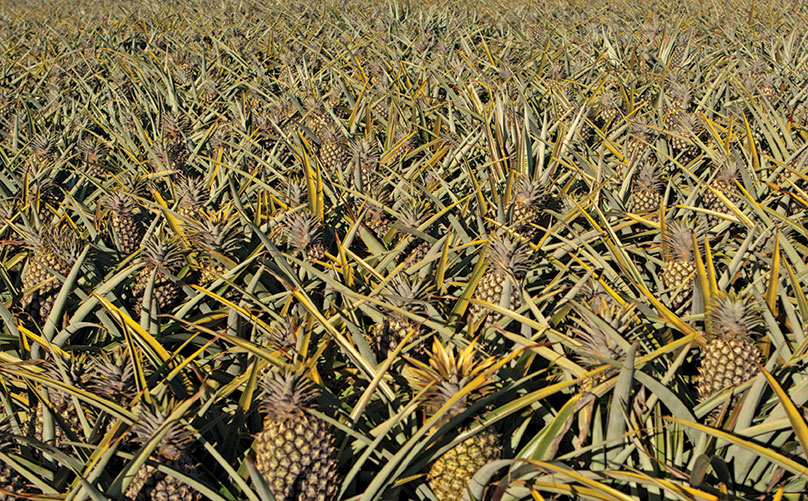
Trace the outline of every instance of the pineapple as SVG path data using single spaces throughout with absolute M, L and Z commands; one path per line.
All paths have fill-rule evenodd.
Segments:
M 701 126 L 694 116 L 689 113 L 680 113 L 670 141 L 673 148 L 674 152 L 681 153 L 681 161 L 686 164 L 698 156 L 700 149 L 694 140 L 699 137 L 701 130 Z
M 663 119 L 666 130 L 670 131 L 674 130 L 684 114 L 689 110 L 691 101 L 691 92 L 689 86 L 683 82 L 678 82 L 673 84 L 669 99 L 665 103 L 663 110 Z
M 226 261 L 231 261 L 240 244 L 239 238 L 240 234 L 239 221 L 231 215 L 229 206 L 218 211 L 202 212 L 199 221 L 192 221 L 188 233 L 189 238 L 201 252 L 198 258 L 200 262 L 200 284 L 206 285 L 212 283 L 228 271 Z
M 634 122 L 629 129 L 629 138 L 626 144 L 626 156 L 630 161 L 639 160 L 648 152 L 651 146 L 651 129 L 649 125 L 639 122 Z
M 316 135 L 318 135 L 326 128 L 334 126 L 333 118 L 328 113 L 322 101 L 312 96 L 311 96 L 306 99 L 305 106 L 308 111 L 305 116 L 305 124 L 307 128 Z
M 53 387 L 47 387 L 48 405 L 41 401 L 36 409 L 36 422 L 33 430 L 34 438 L 41 441 L 44 439 L 44 412 L 50 412 L 53 419 L 54 433 L 54 446 L 64 450 L 71 448 L 67 443 L 72 440 L 71 435 L 80 438 L 84 437 L 82 423 L 73 396 L 69 393 Z M 43 364 L 45 376 L 53 380 L 67 385 L 79 390 L 90 391 L 94 383 L 95 369 L 94 360 L 85 354 L 64 358 L 49 360 Z M 95 410 L 91 407 L 83 405 L 81 411 L 86 416 L 88 424 L 92 426 L 95 421 Z
M 378 186 L 381 184 L 382 178 L 378 172 L 379 162 L 379 155 L 378 150 L 369 140 L 363 139 L 353 143 L 351 147 L 351 152 L 354 164 L 353 177 L 355 186 L 361 190 L 366 191 Z
M 671 303 L 674 309 L 678 308 L 684 304 L 691 296 L 694 284 L 695 262 L 694 254 L 698 251 L 694 247 L 692 238 L 693 232 L 685 223 L 674 223 L 667 226 L 663 238 L 663 267 L 661 277 L 664 286 L 671 290 Z
M 405 234 L 400 237 L 402 242 L 410 238 L 409 241 L 397 258 L 398 264 L 403 262 L 409 265 L 419 263 L 425 258 L 432 246 L 430 242 L 415 235 L 409 235 Z M 399 222 L 402 227 L 412 230 L 417 230 L 423 223 L 426 219 L 423 204 L 411 203 L 405 206 L 402 210 Z
M 156 466 L 146 463 L 139 468 L 125 492 L 126 499 L 134 501 L 196 501 L 202 499 L 202 495 L 178 478 L 158 470 Z M 168 424 L 168 430 L 157 444 L 150 457 L 151 461 L 163 464 L 191 478 L 197 478 L 199 474 L 196 465 L 188 452 L 189 444 L 193 440 L 192 432 L 180 427 L 179 423 Z M 166 421 L 166 416 L 159 410 L 153 412 L 144 410 L 133 428 L 136 442 L 144 446 L 151 441 Z
M 559 208 L 557 200 L 546 191 L 545 187 L 538 182 L 522 176 L 516 184 L 510 212 L 510 217 L 514 230 L 528 239 L 532 239 L 539 234 L 536 224 L 545 225 L 549 222 L 547 210 L 555 210 Z
M 266 413 L 263 423 L 263 431 L 256 436 L 254 446 L 257 468 L 264 477 L 276 501 L 326 501 L 334 498 L 337 492 L 337 450 L 334 444 L 334 437 L 329 425 L 310 411 L 312 405 L 319 395 L 319 391 L 307 377 L 287 370 L 283 372 L 268 373 L 261 381 L 261 386 L 265 392 L 260 409 Z
M 81 156 L 84 163 L 85 172 L 90 175 L 95 177 L 99 177 L 106 172 L 107 151 L 105 146 L 96 140 L 89 138 L 81 140 L 80 149 Z
M 421 328 L 418 322 L 397 311 L 391 311 L 382 321 L 374 325 L 371 330 L 374 348 L 380 357 L 386 358 L 411 331 L 415 331 L 410 342 L 418 340 L 421 334 Z M 412 281 L 405 277 L 396 277 L 387 285 L 387 291 L 383 295 L 388 304 L 411 313 L 421 316 L 425 316 L 428 302 L 426 286 L 423 282 L 417 280 Z
M 636 174 L 632 183 L 631 194 L 628 203 L 628 208 L 630 212 L 638 213 L 649 212 L 657 212 L 662 202 L 662 196 L 660 193 L 660 180 L 655 165 L 647 164 L 642 166 Z
M 458 393 L 491 368 L 495 362 L 494 356 L 481 360 L 475 360 L 476 346 L 474 342 L 456 354 L 453 349 L 446 350 L 436 337 L 433 343 L 428 365 L 411 359 L 412 385 L 416 390 L 424 390 L 424 411 L 427 418 L 432 418 Z M 455 446 L 437 459 L 430 468 L 427 475 L 428 484 L 439 501 L 455 501 L 461 499 L 467 490 L 469 481 L 478 470 L 486 464 L 500 457 L 502 448 L 500 438 L 496 432 L 486 429 Z M 443 413 L 431 432 L 434 433 L 439 428 L 461 414 L 476 401 L 490 392 L 492 387 L 492 381 L 486 378 L 462 398 L 457 401 Z
M 177 242 L 153 238 L 145 246 L 141 260 L 145 265 L 139 272 L 132 287 L 132 291 L 136 306 L 142 303 L 144 293 L 153 271 L 155 275 L 153 287 L 153 297 L 161 311 L 165 311 L 175 302 L 179 295 L 180 288 L 176 281 L 176 276 L 184 266 L 184 257 Z
M 362 221 L 379 239 L 383 238 L 391 228 L 391 220 L 387 213 L 381 205 L 372 204 L 370 205 L 366 214 Z
M 732 162 L 724 162 L 719 168 L 716 176 L 710 186 L 727 197 L 736 207 L 740 202 L 740 200 L 735 183 L 738 173 L 737 166 Z M 702 200 L 704 208 L 715 212 L 726 213 L 730 210 L 724 203 L 711 189 L 707 188 L 702 195 Z M 707 220 L 710 227 L 714 227 L 723 221 L 719 216 L 708 215 Z
M 598 118 L 601 125 L 605 127 L 612 123 L 618 116 L 620 112 L 618 108 L 617 99 L 614 92 L 611 90 L 604 90 L 599 99 Z
M 181 176 L 175 184 L 175 192 L 178 202 L 176 210 L 177 214 L 184 220 L 191 220 L 195 219 L 209 197 L 203 181 L 199 179 L 186 176 Z
M 22 298 L 22 307 L 40 320 L 44 320 L 49 316 L 62 285 L 59 275 L 64 276 L 69 274 L 78 255 L 78 240 L 68 224 L 47 224 L 38 231 L 26 231 L 24 235 L 26 243 L 31 253 L 23 272 L 22 288 L 26 295 Z
M 469 306 L 469 318 L 473 321 L 477 321 L 488 312 L 484 303 L 500 305 L 503 299 L 507 301 L 505 307 L 515 311 L 521 304 L 520 286 L 528 270 L 531 248 L 519 241 L 502 237 L 497 239 L 491 244 L 491 248 L 488 267 L 478 283 L 473 296 L 476 301 Z M 484 329 L 494 324 L 502 316 L 492 312 L 487 315 Z M 511 284 L 510 298 L 503 298 L 507 282 Z
M 589 371 L 601 366 L 606 361 L 621 361 L 625 359 L 626 353 L 617 341 L 618 337 L 630 343 L 636 327 L 634 305 L 621 306 L 610 301 L 602 300 L 593 311 L 602 322 L 609 326 L 604 329 L 604 325 L 587 315 L 587 311 L 579 311 L 580 318 L 574 318 L 575 323 L 579 325 L 572 329 L 576 339 L 581 343 L 581 348 L 577 353 L 582 365 Z M 616 371 L 613 367 L 595 375 L 584 378 L 581 383 L 581 391 L 588 391 L 612 377 Z
M 345 168 L 350 165 L 350 157 L 347 150 L 345 140 L 343 136 L 337 127 L 333 126 L 324 128 L 320 135 L 321 142 L 319 152 L 319 156 L 321 163 L 327 172 L 332 175 L 344 172 Z
M 314 216 L 308 213 L 298 213 L 291 221 L 286 228 L 285 233 L 287 246 L 293 256 L 305 253 L 306 258 L 309 262 L 324 260 L 326 249 L 322 241 L 322 226 L 319 220 Z
M 135 212 L 137 205 L 134 197 L 135 193 L 117 190 L 108 193 L 103 202 L 109 211 L 108 225 L 114 238 L 116 239 L 118 248 L 123 254 L 129 255 L 135 252 L 139 248 L 144 235 L 144 230 L 136 216 Z
M 709 341 L 699 368 L 700 376 L 697 387 L 700 401 L 704 401 L 716 393 L 743 383 L 755 376 L 759 371 L 758 365 L 762 359 L 752 335 L 761 322 L 759 316 L 754 310 L 750 300 L 730 294 L 717 297 L 707 311 L 706 324 L 706 331 Z
M 673 48 L 669 60 L 669 66 L 672 68 L 679 68 L 685 60 L 687 52 L 687 48 L 686 44 L 676 44 Z
M 21 494 L 28 489 L 27 481 L 10 465 L 3 462 L 0 466 L 0 501 L 14 501 L 20 499 L 28 499 L 18 497 L 17 494 Z M 17 452 L 18 447 L 13 443 L 12 432 L 7 422 L 4 422 L 0 431 L 0 451 L 6 454 Z

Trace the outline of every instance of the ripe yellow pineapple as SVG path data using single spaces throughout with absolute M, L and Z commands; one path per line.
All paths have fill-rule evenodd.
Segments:
M 663 267 L 661 276 L 663 285 L 671 291 L 671 304 L 674 308 L 678 308 L 687 302 L 691 297 L 694 283 L 695 263 L 695 254 L 698 250 L 694 248 L 692 236 L 693 232 L 685 223 L 672 223 L 667 225 L 663 237 Z
M 57 296 L 62 287 L 62 283 L 58 275 L 65 276 L 69 274 L 78 254 L 78 240 L 70 227 L 66 224 L 53 223 L 44 225 L 39 231 L 25 230 L 24 239 L 31 253 L 23 272 L 22 283 L 22 289 L 25 295 L 22 299 L 22 307 L 33 316 L 41 320 L 45 319 L 49 316 Z
M 654 165 L 647 164 L 642 166 L 636 174 L 632 184 L 630 197 L 628 203 L 628 210 L 635 213 L 652 212 L 658 211 L 662 201 L 662 196 L 660 193 L 660 180 Z
M 287 370 L 268 373 L 260 383 L 265 393 L 261 403 L 261 411 L 266 413 L 263 423 L 263 431 L 255 437 L 254 449 L 257 469 L 264 477 L 276 501 L 327 501 L 335 497 L 337 489 L 337 453 L 331 428 L 325 421 L 310 412 L 320 392 L 310 379 L 302 374 Z
M 125 495 L 128 500 L 137 501 L 197 501 L 202 499 L 202 495 L 183 481 L 170 474 L 160 471 L 153 464 L 145 463 L 137 471 L 134 478 L 126 489 Z M 171 423 L 168 431 L 158 443 L 150 457 L 150 462 L 163 464 L 191 478 L 198 478 L 199 474 L 196 464 L 188 452 L 193 436 L 191 432 L 181 427 L 180 423 Z M 136 436 L 135 440 L 142 445 L 149 443 L 168 417 L 158 410 L 153 411 L 143 410 L 133 430 Z
M 528 269 L 531 250 L 529 246 L 517 240 L 511 240 L 506 237 L 501 237 L 494 240 L 489 251 L 489 261 L 488 268 L 484 273 L 476 287 L 473 297 L 480 302 L 473 302 L 469 307 L 469 317 L 471 321 L 476 322 L 487 313 L 486 320 L 482 327 L 484 329 L 492 325 L 502 317 L 499 313 L 487 312 L 487 308 L 483 302 L 500 306 L 507 282 L 511 287 L 510 297 L 506 299 L 505 307 L 515 310 L 521 306 L 521 284 Z
M 700 400 L 705 400 L 722 390 L 740 385 L 758 374 L 761 356 L 752 336 L 761 322 L 760 318 L 749 299 L 730 294 L 717 297 L 707 311 L 706 322 L 706 331 L 709 341 L 699 368 L 700 377 L 697 388 Z
M 476 350 L 475 341 L 455 355 L 454 349 L 446 349 L 436 337 L 427 364 L 411 359 L 412 385 L 418 390 L 426 390 L 424 394 L 424 409 L 426 417 L 430 418 L 438 413 L 451 398 L 471 384 L 476 384 L 465 397 L 460 399 L 443 413 L 431 432 L 433 432 L 464 412 L 476 401 L 492 391 L 493 381 L 489 378 L 485 378 L 482 383 L 473 383 L 476 378 L 490 369 L 495 362 L 495 358 L 491 357 L 481 360 L 475 360 Z M 459 501 L 467 490 L 469 481 L 478 470 L 486 464 L 500 457 L 502 448 L 499 435 L 491 429 L 485 429 L 460 443 L 439 457 L 430 467 L 427 477 L 429 486 L 440 501 Z

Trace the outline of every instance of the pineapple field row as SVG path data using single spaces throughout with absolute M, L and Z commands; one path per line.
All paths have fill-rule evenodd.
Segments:
M 808 500 L 808 230 L 808 6 L 796 1 L 596 0 L 477 0 L 202 0 L 167 2 L 152 0 L 0 1 L 0 500 L 321 500 Z

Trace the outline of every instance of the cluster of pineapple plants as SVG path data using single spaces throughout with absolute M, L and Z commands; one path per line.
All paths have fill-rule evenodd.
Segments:
M 675 499 L 804 499 L 808 488 L 808 293 L 806 210 L 808 197 L 808 8 L 799 3 L 601 2 L 340 0 L 66 3 L 35 1 L 0 4 L 0 499 L 250 500 Z

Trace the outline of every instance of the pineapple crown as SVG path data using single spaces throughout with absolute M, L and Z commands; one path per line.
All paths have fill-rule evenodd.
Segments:
M 741 297 L 731 293 L 724 295 L 718 295 L 708 309 L 706 321 L 707 333 L 714 337 L 729 340 L 750 337 L 755 329 L 762 323 L 761 319 L 751 297 Z
M 529 178 L 521 175 L 515 185 L 515 193 L 514 202 L 517 203 L 527 205 L 532 205 L 540 199 L 544 194 L 546 190 L 544 186 L 538 181 Z
M 77 388 L 87 388 L 91 386 L 95 372 L 95 364 L 93 359 L 86 354 L 82 353 L 68 357 L 63 356 L 45 361 L 43 365 L 46 374 L 53 380 L 60 381 Z
M 651 126 L 645 122 L 635 121 L 630 125 L 629 130 L 629 135 L 632 137 L 643 140 L 647 140 L 651 132 Z
M 423 312 L 430 301 L 428 296 L 429 284 L 420 279 L 411 279 L 407 276 L 399 275 L 390 280 L 383 295 L 386 301 L 393 306 L 416 313 Z
M 286 228 L 286 238 L 288 247 L 299 251 L 305 251 L 309 246 L 319 242 L 321 239 L 320 223 L 316 217 L 308 213 L 300 213 L 295 215 Z
M 690 261 L 694 259 L 693 233 L 696 233 L 685 221 L 669 223 L 666 227 L 663 238 L 664 244 L 663 251 L 663 257 L 666 261 L 677 260 L 685 260 Z
M 495 239 L 491 245 L 490 258 L 491 265 L 497 272 L 505 274 L 511 274 L 517 279 L 523 278 L 526 274 L 530 264 L 531 250 L 528 245 L 519 240 L 513 240 L 503 236 Z
M 678 127 L 680 131 L 693 135 L 696 135 L 700 130 L 700 124 L 698 120 L 690 113 L 682 113 L 678 118 L 676 122 Z
M 180 458 L 187 449 L 188 445 L 192 440 L 193 436 L 191 432 L 181 427 L 180 423 L 170 423 L 166 433 L 160 440 L 155 449 L 157 454 L 168 460 L 176 460 Z M 135 433 L 136 441 L 142 445 L 148 443 L 157 433 L 159 429 L 166 422 L 167 416 L 159 408 L 152 411 L 143 410 L 132 430 Z
M 688 83 L 683 81 L 675 81 L 672 85 L 672 92 L 673 98 L 677 101 L 681 102 L 683 106 L 687 106 L 690 104 L 691 96 L 691 92 L 690 87 Z
M 426 219 L 426 211 L 425 204 L 415 200 L 410 200 L 401 208 L 399 221 L 402 226 L 413 229 L 418 228 Z
M 734 182 L 738 174 L 738 166 L 734 160 L 730 158 L 723 158 L 718 163 L 718 170 L 715 179 L 717 181 L 721 181 L 734 184 Z
M 203 180 L 187 176 L 181 176 L 175 184 L 175 191 L 180 207 L 191 209 L 196 209 L 203 206 L 206 198 L 206 192 Z
M 172 112 L 165 112 L 162 118 L 162 127 L 164 136 L 170 140 L 174 140 L 180 138 L 181 134 L 187 130 L 188 126 L 188 122 L 187 118 L 179 114 Z
M 617 361 L 622 360 L 626 355 L 625 351 L 617 341 L 617 336 L 630 341 L 637 326 L 635 321 L 636 317 L 633 304 L 621 306 L 612 302 L 601 301 L 596 310 L 596 315 L 592 316 L 593 312 L 582 306 L 574 306 L 580 317 L 573 320 L 578 325 L 571 330 L 583 347 L 578 354 L 579 359 L 587 366 L 591 367 L 601 364 L 603 359 Z
M 279 348 L 294 348 L 297 343 L 298 335 L 303 319 L 296 315 L 289 315 L 279 320 L 277 318 L 269 323 L 269 333 L 264 337 L 265 341 Z
M 192 221 L 188 232 L 189 236 L 199 247 L 208 252 L 216 252 L 225 255 L 230 254 L 236 250 L 239 245 L 238 237 L 240 232 L 239 221 L 230 214 L 229 206 L 218 211 L 202 212 L 201 221 Z
M 136 208 L 136 203 L 131 193 L 119 190 L 108 192 L 103 200 L 105 206 L 114 214 L 131 213 Z
M 291 209 L 304 204 L 304 198 L 307 192 L 307 184 L 304 178 L 288 178 L 285 182 L 285 201 Z
M 320 137 L 321 143 L 326 144 L 336 144 L 342 146 L 344 145 L 345 141 L 344 137 L 336 125 L 331 124 L 325 127 L 320 133 Z
M 101 143 L 93 138 L 83 138 L 79 148 L 85 162 L 91 165 L 96 165 L 102 162 L 107 152 L 105 146 Z
M 472 341 L 467 347 L 456 354 L 453 349 L 447 349 L 435 338 L 429 360 L 429 365 L 413 359 L 408 359 L 412 365 L 411 369 L 413 374 L 412 385 L 418 390 L 424 390 L 424 407 L 428 416 L 434 415 L 457 394 L 473 384 L 474 386 L 451 406 L 443 420 L 447 421 L 462 413 L 477 400 L 492 391 L 493 381 L 486 378 L 479 382 L 474 381 L 491 368 L 495 363 L 495 357 L 489 357 L 482 360 L 476 360 L 476 340 Z
M 635 182 L 639 190 L 654 193 L 658 192 L 661 185 L 661 181 L 657 172 L 656 166 L 652 164 L 645 164 L 638 171 L 635 178 Z
M 93 389 L 99 394 L 111 400 L 122 400 L 129 402 L 134 399 L 138 392 L 134 375 L 134 367 L 132 361 L 126 354 L 125 349 L 121 348 L 110 353 L 104 352 L 95 360 L 95 376 L 92 383 Z
M 58 259 L 64 263 L 71 263 L 77 258 L 79 251 L 79 241 L 69 224 L 60 224 L 56 223 L 46 223 L 41 226 L 38 231 L 28 228 L 21 230 L 26 244 L 29 248 L 35 251 L 39 249 L 54 254 Z
M 164 274 L 172 275 L 178 273 L 182 268 L 184 257 L 183 252 L 179 244 L 176 240 L 167 240 L 154 236 L 146 244 L 143 251 L 142 259 L 149 268 L 155 269 Z
M 609 109 L 614 109 L 617 105 L 617 100 L 614 92 L 610 89 L 605 89 L 600 95 L 599 99 L 599 103 L 602 108 Z
M 294 372 L 289 369 L 281 371 L 268 372 L 259 384 L 265 393 L 262 399 L 260 410 L 276 420 L 280 420 L 311 408 L 312 403 L 320 396 L 320 391 L 309 377 L 300 371 Z
M 380 155 L 377 146 L 367 139 L 361 139 L 353 142 L 350 147 L 351 154 L 355 162 L 366 168 L 375 168 L 378 164 Z
M 31 148 L 34 155 L 38 157 L 45 157 L 50 155 L 55 147 L 56 142 L 53 136 L 49 133 L 42 132 L 36 135 L 31 141 Z

